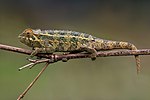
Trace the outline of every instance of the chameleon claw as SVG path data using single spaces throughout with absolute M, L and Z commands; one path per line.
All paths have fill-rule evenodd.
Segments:
M 30 58 L 26 57 L 28 58 L 25 59 L 29 61 Z
M 96 57 L 92 57 L 91 59 L 92 61 L 96 60 Z
M 41 57 L 37 56 L 37 59 L 43 59 Z
M 69 60 L 66 58 L 62 58 L 62 62 L 67 62 Z
M 94 53 L 90 55 L 90 57 L 92 61 L 96 60 L 96 58 L 97 54 Z

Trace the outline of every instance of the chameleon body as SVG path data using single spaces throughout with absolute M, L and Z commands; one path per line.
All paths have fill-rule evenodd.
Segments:
M 42 30 L 38 29 L 38 30 L 29 29 L 25 29 L 18 37 L 19 37 L 20 41 L 28 46 L 33 48 L 33 53 L 32 51 L 31 56 L 35 56 L 38 53 L 45 53 L 64 52 L 68 52 L 72 53 L 79 52 L 86 52 L 91 53 L 91 56 L 90 56 L 92 60 L 96 59 L 97 53 L 97 51 L 104 50 L 120 49 L 124 49 L 137 50 L 137 48 L 132 44 L 127 42 L 117 41 L 106 40 L 95 37 L 89 34 L 74 31 L 62 30 Z M 137 72 L 141 71 L 140 70 L 140 59 L 138 55 L 135 56 L 137 67 Z

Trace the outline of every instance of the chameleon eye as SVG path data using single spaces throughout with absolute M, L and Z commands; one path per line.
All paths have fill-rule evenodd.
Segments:
M 29 35 L 31 33 L 28 32 L 25 34 Z

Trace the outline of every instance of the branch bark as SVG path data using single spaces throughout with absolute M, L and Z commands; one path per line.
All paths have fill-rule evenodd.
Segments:
M 104 51 L 99 51 L 97 57 L 102 57 L 117 56 L 124 56 L 139 55 L 150 55 L 150 49 L 140 49 L 138 50 L 120 50 Z M 37 54 L 38 57 L 47 58 L 51 59 L 54 58 L 54 60 L 58 61 L 64 59 L 62 58 L 70 59 L 85 58 L 90 58 L 90 54 L 86 53 L 69 54 L 50 54 L 52 55 L 48 54 L 44 54 L 40 53 L 42 54 Z M 33 50 L 29 50 L 25 49 L 12 46 L 0 44 L 0 49 L 8 51 L 16 52 L 18 53 L 30 55 L 32 51 Z

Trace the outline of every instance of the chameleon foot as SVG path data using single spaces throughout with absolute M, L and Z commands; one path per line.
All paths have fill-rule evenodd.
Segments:
M 90 55 L 90 57 L 92 61 L 96 60 L 96 54 L 94 53 Z
M 81 47 L 80 50 L 85 51 L 89 53 L 91 53 L 90 57 L 92 61 L 96 59 L 97 53 L 97 52 L 94 48 L 86 47 Z
M 92 57 L 91 59 L 92 61 L 96 60 L 96 57 Z
M 67 62 L 69 60 L 66 58 L 62 58 L 62 62 Z M 68 52 L 67 53 L 63 53 L 63 55 L 71 54 Z
M 69 60 L 66 58 L 62 58 L 62 62 L 67 62 Z

